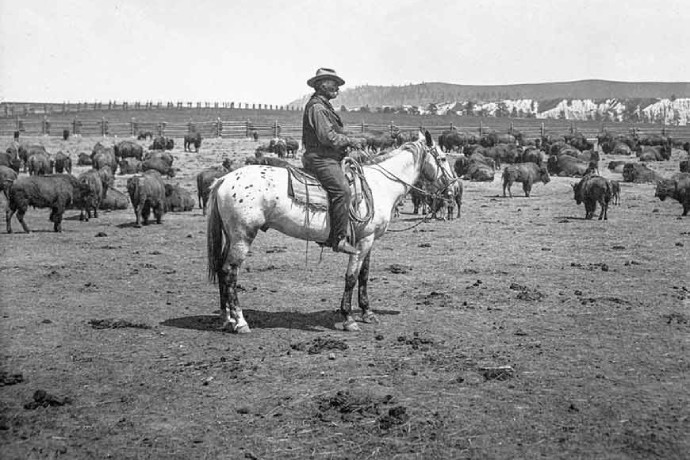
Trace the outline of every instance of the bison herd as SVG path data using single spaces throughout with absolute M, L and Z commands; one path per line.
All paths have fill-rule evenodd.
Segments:
M 620 173 L 624 182 L 657 184 L 655 196 L 662 200 L 670 197 L 682 203 L 684 217 L 690 210 L 690 173 L 687 159 L 681 160 L 678 173 L 667 179 L 649 167 L 650 162 L 669 161 L 674 147 L 690 152 L 690 142 L 679 143 L 666 136 L 611 135 L 603 132 L 593 143 L 579 133 L 562 136 L 545 135 L 535 139 L 526 139 L 518 132 L 477 136 L 452 129 L 440 134 L 437 145 L 449 154 L 457 179 L 448 182 L 443 190 L 431 190 L 427 184 L 414 184 L 410 191 L 415 213 L 428 209 L 434 217 L 451 219 L 460 216 L 463 188 L 461 179 L 473 181 L 493 181 L 496 172 L 502 169 L 503 196 L 513 197 L 511 186 L 520 182 L 525 196 L 529 197 L 535 183 L 548 184 L 552 176 L 580 178 L 572 185 L 576 204 L 584 203 L 586 220 L 593 218 L 597 204 L 600 208 L 599 219 L 607 219 L 609 204 L 619 204 L 620 182 L 606 179 L 599 174 L 600 155 L 637 156 L 637 161 L 610 161 L 607 166 L 610 171 Z M 31 231 L 24 219 L 29 206 L 50 209 L 50 219 L 56 232 L 61 231 L 64 211 L 77 208 L 83 221 L 98 217 L 99 210 L 126 209 L 130 202 L 134 210 L 136 227 L 147 224 L 152 212 L 156 223 L 161 223 L 164 212 L 190 211 L 197 203 L 205 216 L 211 183 L 232 169 L 230 162 L 199 172 L 196 177 L 197 200 L 184 188 L 171 181 L 179 170 L 173 164 L 174 140 L 145 133 L 138 141 L 153 140 L 148 148 L 133 140 L 123 140 L 112 145 L 96 142 L 90 153 L 82 152 L 76 157 L 77 165 L 91 168 L 74 177 L 71 156 L 61 151 L 51 155 L 43 145 L 14 143 L 0 153 L 0 189 L 7 199 L 6 214 L 7 232 L 12 233 L 11 218 L 15 213 L 25 232 Z M 257 147 L 247 162 L 281 166 L 290 157 L 295 158 L 300 142 L 290 137 L 277 137 Z M 363 133 L 360 140 L 361 150 L 350 154 L 364 162 L 409 140 L 410 133 L 397 131 L 390 133 Z M 184 152 L 198 152 L 202 141 L 200 133 L 192 133 L 184 137 Z M 126 194 L 114 188 L 114 176 L 129 175 Z
M 83 152 L 78 154 L 77 165 L 91 167 L 76 176 L 72 174 L 72 160 L 69 154 L 60 151 L 52 155 L 41 145 L 12 143 L 0 156 L 0 188 L 6 199 L 6 218 L 7 232 L 12 233 L 11 219 L 15 214 L 24 231 L 29 233 L 30 229 L 24 218 L 29 207 L 50 209 L 50 218 L 55 232 L 61 232 L 64 211 L 70 209 L 79 210 L 82 222 L 97 217 L 99 210 L 126 209 L 131 203 L 135 213 L 135 227 L 147 224 L 152 211 L 156 222 L 160 224 L 164 212 L 190 211 L 196 206 L 192 194 L 178 184 L 167 182 L 164 177 L 175 178 L 174 158 L 170 151 L 174 146 L 174 140 L 162 137 L 153 139 L 153 144 L 147 149 L 137 142 L 126 140 L 108 146 L 98 141 L 89 153 Z M 230 163 L 226 161 L 223 165 L 200 173 L 200 178 L 219 177 L 231 169 Z M 132 175 L 127 181 L 127 194 L 114 188 L 114 178 L 118 171 L 122 175 Z M 201 183 L 205 190 L 199 189 L 199 206 L 202 207 L 202 195 L 205 206 L 211 181 L 204 179 Z M 193 136 L 191 142 L 197 150 L 201 143 L 201 136 Z

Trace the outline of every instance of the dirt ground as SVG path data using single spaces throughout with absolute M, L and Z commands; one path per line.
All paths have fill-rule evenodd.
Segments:
M 78 221 L 78 211 L 67 211 L 62 234 L 53 233 L 47 210 L 29 210 L 26 220 L 34 233 L 24 234 L 15 218 L 12 236 L 0 231 L 0 307 L 1 317 L 0 447 L 3 459 L 182 459 L 201 458 L 256 459 L 661 458 L 688 458 L 690 443 L 690 217 L 681 218 L 680 203 L 655 199 L 653 185 L 622 183 L 621 204 L 610 208 L 608 221 L 584 220 L 584 208 L 573 201 L 570 177 L 535 186 L 529 199 L 514 185 L 514 199 L 502 198 L 499 173 L 493 183 L 466 182 L 461 220 L 428 222 L 406 230 L 418 222 L 409 200 L 387 234 L 373 247 L 369 296 L 382 324 L 364 325 L 361 333 L 344 333 L 333 328 L 344 283 L 345 257 L 272 231 L 259 235 L 240 277 L 240 299 L 253 333 L 241 336 L 218 330 L 218 288 L 206 281 L 205 220 L 200 211 L 165 214 L 163 224 L 134 229 L 132 209 L 104 213 L 87 223 Z M 195 192 L 195 173 L 228 157 L 241 160 L 255 148 L 251 141 L 208 139 L 199 154 L 183 153 L 179 139 L 173 152 L 181 174 L 173 180 Z M 50 151 L 89 152 L 97 139 L 40 139 Z M 679 151 L 672 161 L 651 165 L 666 176 L 678 170 Z M 116 187 L 124 192 L 127 176 L 117 176 Z M 603 176 L 622 179 L 603 167 Z

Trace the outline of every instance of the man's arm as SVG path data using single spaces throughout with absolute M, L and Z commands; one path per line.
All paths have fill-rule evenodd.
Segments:
M 351 145 L 351 140 L 346 135 L 342 134 L 337 131 L 338 126 L 331 121 L 326 110 L 319 107 L 314 107 L 311 119 L 313 125 L 319 142 L 323 145 L 330 146 L 337 150 L 342 149 Z

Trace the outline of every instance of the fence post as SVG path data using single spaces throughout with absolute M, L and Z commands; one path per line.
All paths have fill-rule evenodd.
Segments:
M 541 122 L 540 132 L 542 139 L 545 135 L 545 129 L 544 122 Z
M 280 127 L 277 120 L 275 120 L 274 125 L 274 136 L 272 136 L 276 138 L 279 137 L 280 133 Z
M 454 124 L 451 122 L 449 127 L 450 131 L 452 131 L 456 128 L 454 128 Z
M 159 137 L 164 137 L 165 133 L 165 128 L 167 124 L 166 122 L 159 122 L 157 128 Z
M 479 136 L 482 137 L 483 135 L 483 123 L 480 119 L 479 130 Z
M 574 126 L 572 121 L 571 120 L 570 127 L 570 134 L 574 134 Z
M 135 117 L 132 117 L 130 123 L 130 133 L 133 138 L 136 135 L 137 131 L 137 125 Z
M 220 118 L 221 117 L 218 117 L 216 123 L 216 137 L 222 137 L 222 122 Z
M 512 135 L 514 131 L 514 125 L 512 121 L 511 120 L 509 131 L 510 134 Z
M 361 125 L 361 133 L 364 133 L 365 131 L 365 124 L 362 120 Z

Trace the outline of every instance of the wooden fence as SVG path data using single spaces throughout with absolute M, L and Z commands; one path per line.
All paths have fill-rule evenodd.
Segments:
M 27 135 L 62 136 L 66 130 L 71 135 L 90 137 L 136 137 L 139 133 L 149 132 L 153 135 L 180 138 L 190 132 L 200 132 L 204 138 L 251 138 L 255 132 L 262 138 L 285 136 L 301 138 L 302 128 L 294 114 L 289 121 L 265 121 L 265 116 L 260 120 L 223 120 L 219 117 L 215 119 L 184 122 L 174 122 L 143 120 L 132 117 L 128 121 L 121 116 L 110 119 L 104 116 L 92 118 L 60 117 L 53 121 L 46 115 L 39 117 L 0 119 L 0 136 L 11 136 L 16 133 Z M 444 123 L 433 117 L 419 117 L 417 125 L 399 124 L 392 120 L 384 124 L 350 120 L 347 124 L 348 130 L 355 135 L 359 133 L 385 133 L 397 131 L 415 131 L 426 128 L 436 137 L 444 131 L 451 129 L 481 135 L 489 131 L 504 132 L 520 131 L 525 138 L 536 138 L 548 133 L 556 135 L 577 132 L 592 140 L 605 130 L 613 134 L 626 134 L 634 130 L 641 136 L 649 134 L 665 134 L 677 139 L 690 140 L 690 126 L 670 126 L 648 125 L 634 126 L 628 123 L 610 123 L 606 125 L 581 122 L 564 122 L 556 120 L 514 119 L 493 118 L 464 120 L 460 116 L 457 122 Z

